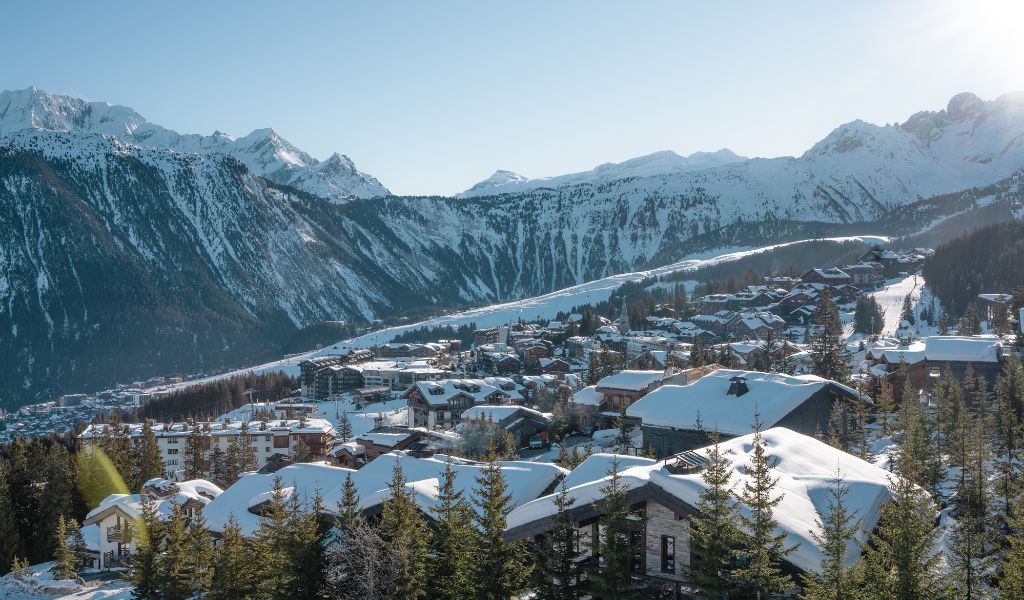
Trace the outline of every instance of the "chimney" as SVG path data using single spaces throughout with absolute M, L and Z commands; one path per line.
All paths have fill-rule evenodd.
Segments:
M 727 392 L 727 395 L 733 395 L 739 397 L 747 393 L 749 389 L 746 378 L 741 376 L 735 376 L 730 379 L 730 386 Z

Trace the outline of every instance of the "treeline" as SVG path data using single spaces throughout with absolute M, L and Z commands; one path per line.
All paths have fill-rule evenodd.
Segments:
M 963 314 L 969 304 L 976 302 L 978 293 L 1008 293 L 1014 288 L 1024 285 L 1024 221 L 1013 220 L 983 227 L 941 245 L 925 263 L 923 273 L 929 287 L 941 300 L 948 313 L 959 316 Z
M 440 339 L 456 339 L 461 341 L 463 346 L 467 346 L 473 342 L 474 338 L 474 333 L 478 327 L 475 322 L 455 327 L 450 326 L 438 327 L 423 327 L 401 333 L 395 336 L 391 341 L 397 343 L 423 343 L 436 341 Z
M 155 399 L 146 404 L 133 413 L 124 415 L 124 419 L 137 422 L 147 418 L 160 422 L 177 421 L 190 417 L 200 420 L 208 420 L 240 407 L 251 401 L 256 402 L 273 402 L 291 395 L 293 391 L 300 387 L 298 378 L 289 376 L 281 372 L 271 371 L 261 374 L 239 376 L 217 380 L 209 383 L 190 385 L 172 393 Z
M 83 490 L 83 480 L 75 459 L 80 445 L 72 432 L 44 437 L 20 438 L 0 446 L 0 574 L 9 572 L 16 557 L 33 564 L 50 560 L 57 547 L 57 532 L 59 523 L 66 519 L 77 523 L 85 516 L 88 506 Z

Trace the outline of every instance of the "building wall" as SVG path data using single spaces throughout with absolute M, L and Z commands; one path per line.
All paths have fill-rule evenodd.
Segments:
M 709 442 L 708 432 L 689 429 L 681 429 L 647 426 L 641 425 L 644 448 L 652 447 L 657 457 L 662 458 L 684 451 L 708 446 Z M 728 439 L 734 436 L 722 435 L 722 439 Z
M 690 526 L 689 519 L 682 515 L 678 516 L 671 510 L 655 502 L 648 502 L 646 508 L 647 521 L 645 538 L 646 568 L 646 575 L 681 582 L 685 580 L 685 572 L 690 563 Z M 674 567 L 671 572 L 662 571 L 662 536 L 668 536 L 674 539 Z

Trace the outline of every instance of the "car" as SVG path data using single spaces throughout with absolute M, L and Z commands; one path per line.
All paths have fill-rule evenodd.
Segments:
M 545 445 L 544 441 L 538 436 L 534 436 L 530 439 L 528 447 L 531 449 L 544 449 Z

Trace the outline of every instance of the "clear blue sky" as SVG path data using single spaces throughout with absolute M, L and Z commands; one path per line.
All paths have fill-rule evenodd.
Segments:
M 188 2 L 5 2 L 0 26 L 0 90 L 36 86 L 51 91 L 132 106 L 149 120 L 182 132 L 243 134 L 270 125 L 293 143 L 320 159 L 339 150 L 398 194 L 458 192 L 502 167 L 533 177 L 577 171 L 663 149 L 686 153 L 727 147 L 752 157 L 799 154 L 841 122 L 859 118 L 878 123 L 901 121 L 917 110 L 943 108 L 952 94 L 971 90 L 986 99 L 1024 87 L 1024 41 L 1014 27 L 1024 15 L 1016 0 L 892 2 L 568 2 Z

